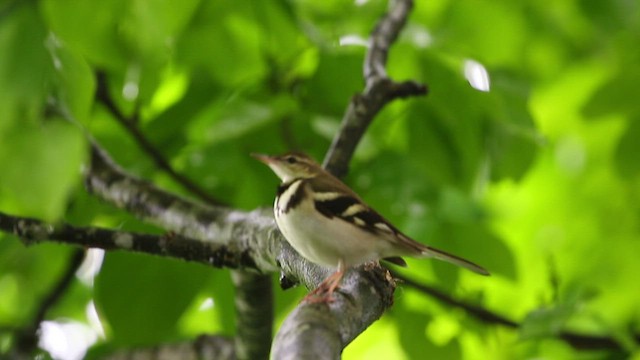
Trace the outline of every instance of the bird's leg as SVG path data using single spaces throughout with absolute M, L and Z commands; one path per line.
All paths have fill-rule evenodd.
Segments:
M 334 301 L 332 294 L 338 287 L 346 271 L 346 267 L 343 261 L 341 259 L 338 264 L 338 268 L 336 272 L 327 277 L 318 287 L 307 295 L 303 300 L 303 302 L 315 303 L 330 302 Z

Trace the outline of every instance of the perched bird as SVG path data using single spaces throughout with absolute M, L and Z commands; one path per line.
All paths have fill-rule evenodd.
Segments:
M 275 219 L 281 232 L 294 249 L 304 257 L 314 263 L 336 269 L 335 273 L 326 278 L 318 287 L 304 299 L 311 301 L 331 301 L 333 292 L 338 286 L 348 268 L 365 263 L 382 259 L 406 267 L 405 261 L 399 256 L 410 256 L 420 258 L 434 258 L 458 265 L 482 275 L 489 275 L 488 271 L 478 265 L 456 256 L 420 243 L 408 237 L 361 200 L 359 196 L 345 184 L 325 170 L 311 158 L 301 153 L 288 153 L 277 156 L 253 154 L 251 155 L 270 167 L 282 181 L 278 188 L 274 206 Z

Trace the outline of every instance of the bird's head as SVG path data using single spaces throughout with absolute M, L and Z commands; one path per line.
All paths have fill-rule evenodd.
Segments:
M 274 156 L 259 154 L 250 154 L 255 158 L 269 166 L 284 183 L 296 178 L 311 178 L 323 172 L 321 166 L 308 156 L 301 153 L 290 152 L 282 155 L 274 155 Z

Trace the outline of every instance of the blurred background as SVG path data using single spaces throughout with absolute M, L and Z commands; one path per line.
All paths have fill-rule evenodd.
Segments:
M 632 0 L 522 0 L 418 0 L 402 34 L 390 52 L 388 72 L 394 80 L 415 80 L 429 85 L 429 96 L 393 102 L 380 113 L 358 148 L 345 181 L 376 209 L 412 237 L 475 261 L 493 272 L 487 279 L 439 262 L 411 260 L 404 274 L 468 304 L 477 306 L 515 322 L 511 327 L 480 319 L 407 286 L 397 288 L 394 307 L 345 349 L 344 358 L 437 359 L 640 359 L 637 338 L 640 331 L 640 106 L 637 87 L 640 77 L 640 3 Z M 144 153 L 130 129 L 135 126 L 175 169 L 216 197 L 242 210 L 272 205 L 277 178 L 249 156 L 249 152 L 277 153 L 292 149 L 303 150 L 321 161 L 351 96 L 363 89 L 362 64 L 368 35 L 389 5 L 382 0 L 168 1 L 4 0 L 0 7 L 0 212 L 58 222 L 149 232 L 164 232 L 86 194 L 81 174 L 88 161 L 87 133 L 96 139 L 124 169 L 176 193 L 190 196 Z M 152 256 L 92 250 L 72 283 L 41 324 L 40 346 L 56 359 L 75 359 L 120 349 L 190 339 L 204 332 L 234 335 L 233 290 L 227 271 Z M 71 247 L 49 244 L 26 248 L 17 238 L 0 233 L 0 357 L 14 346 L 17 330 L 26 327 L 75 252 Z M 276 290 L 276 327 L 304 295 L 305 289 Z M 604 337 L 612 342 L 602 348 L 571 347 L 563 338 L 562 332 Z M 123 126 L 114 109 L 119 110 L 129 126 Z

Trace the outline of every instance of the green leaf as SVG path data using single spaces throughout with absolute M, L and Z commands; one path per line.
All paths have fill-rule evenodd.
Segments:
M 466 223 L 481 220 L 483 217 L 484 213 L 479 204 L 473 202 L 471 198 L 455 188 L 448 187 L 441 191 L 438 210 L 441 217 L 448 221 L 459 223 Z
M 597 294 L 592 290 L 587 289 L 585 284 L 573 283 L 568 283 L 563 290 L 561 298 L 554 304 L 550 306 L 537 309 L 530 312 L 523 321 L 519 331 L 521 339 L 538 339 L 556 335 L 563 330 L 566 322 L 579 311 L 581 305 L 586 301 L 594 297 Z
M 438 45 L 452 48 L 468 57 L 472 57 L 489 64 L 515 64 L 521 60 L 521 55 L 526 45 L 527 27 L 526 14 L 517 3 L 506 1 L 488 3 L 480 0 L 453 1 L 444 16 L 436 34 L 445 38 L 447 42 L 439 41 Z M 488 27 L 487 19 L 491 19 Z
M 47 39 L 47 44 L 53 63 L 55 89 L 60 97 L 66 109 L 70 112 L 74 119 L 82 123 L 88 123 L 91 107 L 92 108 L 95 89 L 95 83 L 94 74 L 85 59 L 52 35 Z
M 3 14 L 0 23 L 0 72 L 0 106 L 2 113 L 0 120 L 0 134 L 15 121 L 31 121 L 39 116 L 43 109 L 52 67 L 44 43 L 46 35 L 46 30 L 33 4 L 29 3 L 18 6 L 8 15 Z
M 542 141 L 541 136 L 537 131 L 529 109 L 529 84 L 513 75 L 504 73 L 498 73 L 491 77 L 491 89 L 488 99 L 487 115 L 485 130 L 486 144 L 490 168 L 490 176 L 492 180 L 499 180 L 505 178 L 509 178 L 517 180 L 523 177 L 532 164 Z
M 240 97 L 230 101 L 218 102 L 212 104 L 195 118 L 189 129 L 189 137 L 196 141 L 204 141 L 209 144 L 215 144 L 221 142 L 240 138 L 248 133 L 256 130 L 264 126 L 277 118 L 274 112 L 278 110 L 278 106 L 275 102 L 279 100 L 283 102 L 288 100 L 283 98 L 279 99 L 273 99 L 274 103 L 267 107 L 265 104 L 250 102 Z
M 490 158 L 489 162 L 490 166 L 490 176 L 492 180 L 499 180 L 505 178 L 511 178 L 517 180 L 523 177 L 527 172 L 535 159 L 539 147 L 530 134 L 519 128 L 502 123 L 489 123 L 487 133 L 487 145 Z
M 632 178 L 638 176 L 640 173 L 640 161 L 638 161 L 638 156 L 640 153 L 640 132 L 640 118 L 636 118 L 630 119 L 628 127 L 621 137 L 615 151 L 615 164 L 621 175 L 628 178 Z
M 211 2 L 201 9 L 198 15 L 179 42 L 177 46 L 178 58 L 191 66 L 205 68 L 216 82 L 226 86 L 249 86 L 258 82 L 266 75 L 267 69 L 261 50 L 262 33 L 246 9 L 242 6 L 237 7 L 243 10 L 231 9 L 226 4 Z
M 178 334 L 177 322 L 206 282 L 210 274 L 211 269 L 198 264 L 189 263 L 134 253 L 112 252 L 106 254 L 102 269 L 95 282 L 95 301 L 100 314 L 104 317 L 111 330 L 113 341 L 121 345 L 132 345 L 153 344 L 175 338 Z
M 104 68 L 115 69 L 124 69 L 128 55 L 122 43 L 122 39 L 119 35 L 119 22 L 127 8 L 128 0 L 118 0 L 94 2 L 80 2 L 72 0 L 44 0 L 40 4 L 43 15 L 52 31 L 64 42 L 84 56 L 92 63 Z
M 41 244 L 27 249 L 17 238 L 0 233 L 0 295 L 0 324 L 4 325 L 9 324 L 16 327 L 25 326 L 32 321 L 33 314 L 39 306 L 39 302 L 47 295 L 65 269 L 72 248 L 55 244 Z
M 399 337 L 401 344 L 409 359 L 416 359 L 423 358 L 426 353 L 431 357 L 441 359 L 454 359 L 461 358 L 461 347 L 459 342 L 456 337 L 444 343 L 437 344 L 431 336 L 426 336 L 425 331 L 434 321 L 434 317 L 427 313 L 415 311 L 404 306 L 399 305 L 403 311 L 396 311 L 393 315 L 398 325 Z
M 363 82 L 361 69 L 364 53 L 363 49 L 328 49 L 319 53 L 319 60 L 318 67 L 312 78 L 305 85 L 305 102 L 309 105 L 305 108 L 326 115 L 337 115 L 342 113 L 346 108 L 351 97 L 362 90 Z
M 9 209 L 17 213 L 50 221 L 60 218 L 64 212 L 69 194 L 72 188 L 78 184 L 81 174 L 81 166 L 85 158 L 85 136 L 74 126 L 59 120 L 46 123 L 39 127 L 24 124 L 13 129 L 10 134 L 0 138 L 0 162 L 3 166 L 3 173 L 0 179 L 0 204 L 10 205 Z
M 640 111 L 636 97 L 632 95 L 637 91 L 638 84 L 640 81 L 640 69 L 636 68 L 626 69 L 621 73 L 598 88 L 583 107 L 582 111 L 586 117 L 591 119 L 601 117 L 613 113 L 637 116 Z
M 478 223 L 468 222 L 466 223 L 444 223 L 434 238 L 432 245 L 474 262 L 485 268 L 491 273 L 495 275 L 501 275 L 509 279 L 514 280 L 518 278 L 515 255 L 502 239 L 498 236 L 483 223 Z M 440 262 L 434 262 L 434 268 L 439 275 L 450 279 L 450 273 L 458 269 L 447 264 Z
M 556 307 L 534 310 L 527 315 L 520 328 L 520 334 L 522 339 L 538 339 L 555 335 L 561 331 L 564 325 L 571 315 L 572 315 L 573 311 L 570 307 L 561 305 Z

